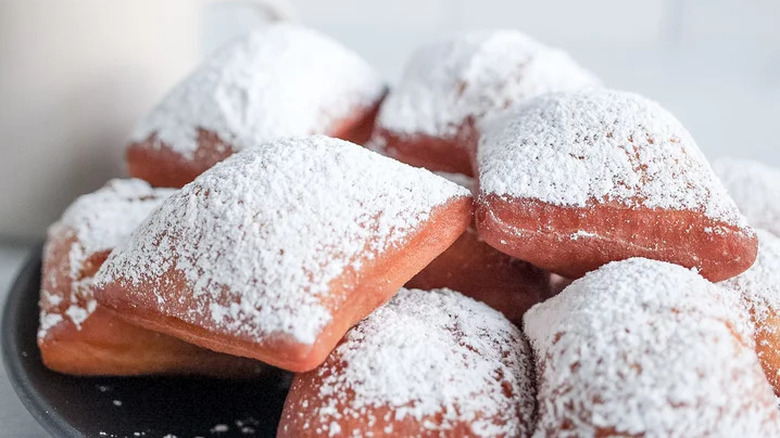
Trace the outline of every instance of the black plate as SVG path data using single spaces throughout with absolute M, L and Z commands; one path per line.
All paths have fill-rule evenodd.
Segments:
M 36 340 L 42 247 L 38 246 L 19 274 L 7 298 L 2 320 L 3 356 L 10 381 L 23 403 L 41 425 L 54 437 L 163 437 L 169 434 L 178 437 L 231 437 L 274 436 L 290 379 L 288 374 L 274 369 L 262 377 L 250 380 L 223 380 L 199 377 L 88 378 L 61 375 L 43 367 Z

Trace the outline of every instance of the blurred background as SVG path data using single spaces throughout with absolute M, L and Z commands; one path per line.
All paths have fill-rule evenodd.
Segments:
M 0 227 L 0 238 L 28 239 L 38 237 L 76 195 L 97 189 L 106 179 L 123 173 L 122 157 L 124 142 L 135 121 L 203 57 L 234 35 L 252 27 L 262 26 L 278 17 L 292 18 L 332 35 L 373 63 L 391 83 L 397 79 L 407 57 L 416 46 L 447 34 L 463 30 L 502 27 L 518 28 L 549 44 L 568 50 L 579 62 L 599 74 L 610 87 L 637 91 L 661 102 L 684 122 L 708 156 L 732 155 L 750 157 L 778 165 L 780 140 L 773 129 L 780 121 L 780 4 L 775 0 L 648 0 L 637 2 L 614 0 L 561 0 L 543 1 L 509 0 L 397 0 L 390 2 L 358 0 L 133 0 L 0 0 Z

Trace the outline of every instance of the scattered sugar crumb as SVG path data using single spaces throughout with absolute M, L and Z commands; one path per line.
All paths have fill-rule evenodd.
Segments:
M 331 422 L 328 428 L 328 436 L 331 437 L 335 436 L 341 432 L 341 428 L 339 424 L 335 421 Z
M 229 425 L 223 424 L 217 424 L 209 431 L 212 433 L 224 433 L 228 432 L 230 429 Z
M 580 238 L 589 237 L 597 237 L 597 235 L 583 230 L 580 230 L 575 233 L 572 233 L 570 237 L 571 239 L 576 241 Z

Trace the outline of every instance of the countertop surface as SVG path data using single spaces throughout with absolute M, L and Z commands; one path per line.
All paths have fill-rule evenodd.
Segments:
M 30 438 L 47 437 L 46 433 L 26 410 L 17 397 L 7 377 L 5 367 L 0 367 L 0 436 L 12 438 Z M 30 246 L 16 243 L 10 244 L 0 242 L 0 303 L 4 304 L 8 290 L 17 272 L 30 250 Z

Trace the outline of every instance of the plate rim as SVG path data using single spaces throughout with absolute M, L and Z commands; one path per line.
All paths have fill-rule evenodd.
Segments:
M 82 433 L 76 429 L 63 417 L 59 414 L 58 409 L 33 390 L 34 386 L 25 371 L 23 349 L 20 345 L 19 333 L 20 315 L 19 308 L 25 301 L 26 295 L 29 291 L 29 282 L 41 272 L 43 243 L 40 241 L 31 247 L 22 267 L 16 276 L 9 290 L 4 303 L 0 326 L 2 331 L 2 349 L 3 363 L 10 383 L 16 395 L 27 410 L 46 432 L 55 437 L 83 437 Z

